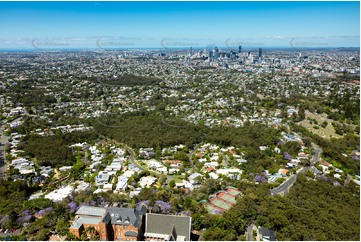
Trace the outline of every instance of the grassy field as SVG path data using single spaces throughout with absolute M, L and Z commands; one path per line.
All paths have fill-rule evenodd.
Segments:
M 327 139 L 336 138 L 340 138 L 343 137 L 335 133 L 335 130 L 332 124 L 332 120 L 327 118 L 327 114 L 323 113 L 322 114 L 312 113 L 308 111 L 305 112 L 306 115 L 306 119 L 298 123 L 298 124 L 303 126 L 309 130 L 309 131 L 322 137 Z M 328 123 L 326 127 L 324 129 L 321 125 L 321 124 L 326 121 Z M 313 120 L 316 120 L 318 124 L 315 124 Z M 312 121 L 310 120 L 308 119 L 312 119 Z M 317 128 L 314 127 L 319 127 Z

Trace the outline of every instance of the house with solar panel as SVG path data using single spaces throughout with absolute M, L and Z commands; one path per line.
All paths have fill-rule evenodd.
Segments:
M 142 230 L 143 218 L 148 209 L 144 206 L 133 209 L 114 207 L 108 207 L 104 208 L 100 207 L 85 206 L 81 206 L 76 213 L 76 216 L 70 228 L 70 232 L 78 238 L 80 238 L 82 234 L 87 228 L 92 227 L 95 232 L 95 234 L 100 236 L 100 240 L 113 241 L 111 240 L 130 241 L 137 241 L 141 239 L 142 235 Z
M 225 190 L 219 191 L 209 197 L 208 202 L 205 202 L 204 205 L 208 212 L 212 214 L 218 214 L 228 210 L 233 206 L 236 204 L 236 198 L 242 195 L 242 193 L 237 189 L 231 186 L 228 186 Z

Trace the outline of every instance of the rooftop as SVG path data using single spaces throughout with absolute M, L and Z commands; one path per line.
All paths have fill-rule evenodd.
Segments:
M 81 206 L 76 213 L 77 215 L 81 215 L 96 216 L 103 216 L 104 212 L 104 208 L 100 207 L 84 206 Z
M 80 228 L 82 224 L 93 224 L 95 225 L 101 222 L 102 220 L 102 218 L 100 217 L 91 217 L 81 216 L 79 217 L 78 217 L 76 221 L 75 220 L 71 227 L 72 228 L 76 228 L 76 229 Z
M 159 234 L 158 238 L 159 237 L 163 237 L 165 235 L 171 235 L 175 228 L 177 236 L 184 236 L 186 241 L 190 241 L 191 225 L 191 217 L 187 216 L 165 215 L 160 214 L 146 213 L 146 220 L 145 233 L 149 235 L 149 236 Z

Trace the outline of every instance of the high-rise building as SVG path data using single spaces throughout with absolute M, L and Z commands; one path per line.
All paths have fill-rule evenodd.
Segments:
M 203 56 L 206 57 L 207 57 L 208 52 L 207 51 L 205 48 L 202 53 Z
M 210 62 L 213 61 L 213 51 L 211 51 L 213 50 L 209 51 L 209 60 Z
M 229 56 L 230 54 L 230 59 L 232 60 L 236 60 L 236 52 L 232 51 L 231 50 Z
M 240 45 L 238 49 L 238 53 L 241 53 L 242 51 L 242 46 Z
M 194 48 L 190 47 L 190 56 L 193 56 L 194 52 L 193 53 L 193 49 Z
M 259 58 L 263 57 L 262 56 L 262 48 L 259 48 Z
M 215 47 L 214 53 L 214 57 L 217 61 L 219 56 L 219 51 L 217 47 Z

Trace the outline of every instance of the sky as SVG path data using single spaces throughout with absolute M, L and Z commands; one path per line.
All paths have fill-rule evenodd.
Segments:
M 360 2 L 0 2 L 0 20 L 1 24 L 0 33 L 0 48 L 22 47 L 49 48 L 74 48 L 78 47 L 123 48 L 153 47 L 178 48 L 191 46 L 201 48 L 208 45 L 229 46 L 286 46 L 309 47 L 359 47 L 360 23 Z

